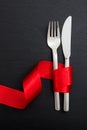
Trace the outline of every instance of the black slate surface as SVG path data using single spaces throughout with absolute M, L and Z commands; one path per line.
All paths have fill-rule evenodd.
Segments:
M 30 104 L 24 110 L 20 110 L 14 109 L 0 104 L 0 129 L 2 130 L 6 129 L 17 130 L 35 130 L 42 129 L 46 130 L 50 129 L 55 130 L 70 130 L 83 129 L 87 129 L 87 78 L 87 37 L 87 0 L 0 0 L 0 83 L 22 91 L 22 80 L 40 60 L 52 60 L 51 51 L 48 47 L 46 42 L 46 38 L 47 28 L 49 20 L 59 20 L 60 24 L 60 31 L 65 20 L 70 14 L 73 18 L 72 37 L 72 49 L 71 64 L 73 67 L 73 83 L 70 95 L 70 110 L 68 113 L 64 113 L 63 110 L 57 113 L 54 109 L 54 103 L 52 87 L 52 81 L 44 79 L 42 79 L 43 89 L 42 93 Z M 61 47 L 58 50 L 59 58 L 59 62 L 64 62 Z M 61 95 L 61 107 L 63 100 L 63 95 Z

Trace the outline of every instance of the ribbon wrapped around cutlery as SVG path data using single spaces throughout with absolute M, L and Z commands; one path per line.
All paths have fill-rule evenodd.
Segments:
M 54 91 L 63 92 L 69 92 L 70 90 L 70 86 L 72 83 L 72 76 L 71 71 L 72 73 L 72 67 L 64 68 L 64 65 L 63 64 L 59 64 L 59 66 L 58 70 L 53 71 L 53 67 L 52 62 L 48 61 L 40 61 L 34 69 L 27 75 L 23 81 L 23 90 L 25 91 L 22 91 L 8 87 L 9 86 L 0 85 L 0 104 L 2 104 L 15 108 L 19 109 L 23 109 L 32 101 L 41 93 L 42 89 L 42 87 L 41 78 L 52 79 L 53 79 L 53 81 L 55 88 L 54 86 Z
M 70 90 L 72 83 L 72 66 L 70 66 L 65 68 L 63 64 L 59 64 L 58 69 L 57 70 L 53 70 L 53 83 L 54 89 L 53 87 L 54 92 L 68 93 L 70 92 Z

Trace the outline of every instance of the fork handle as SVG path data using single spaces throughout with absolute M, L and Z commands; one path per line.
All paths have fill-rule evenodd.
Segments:
M 58 60 L 57 49 L 53 49 L 52 51 L 53 55 L 53 70 L 59 69 L 58 68 Z M 60 101 L 59 92 L 54 92 L 54 98 L 55 106 L 55 110 L 59 111 L 60 109 Z
M 54 92 L 54 96 L 55 104 L 55 110 L 59 111 L 60 109 L 60 97 L 59 92 Z
M 69 111 L 69 93 L 64 93 L 64 111 L 67 112 Z M 65 67 L 69 67 L 69 58 L 67 59 L 65 59 Z
M 53 49 L 52 51 L 53 57 L 53 70 L 59 69 L 58 68 L 58 60 L 57 49 Z

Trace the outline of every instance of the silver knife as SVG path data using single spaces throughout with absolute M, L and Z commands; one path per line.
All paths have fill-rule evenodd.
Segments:
M 65 20 L 62 30 L 62 46 L 63 52 L 65 59 L 65 67 L 69 67 L 70 62 L 71 50 L 71 35 L 72 21 L 72 16 L 70 16 Z M 67 112 L 69 111 L 69 93 L 64 93 L 64 111 Z

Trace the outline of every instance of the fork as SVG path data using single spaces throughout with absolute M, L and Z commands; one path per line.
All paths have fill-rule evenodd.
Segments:
M 54 21 L 50 21 L 48 26 L 47 41 L 48 46 L 52 49 L 53 61 L 53 70 L 59 69 L 58 68 L 58 59 L 57 50 L 60 44 L 60 37 L 59 22 L 57 21 L 52 22 Z M 60 110 L 60 101 L 59 92 L 54 92 L 54 98 L 55 106 L 55 110 L 58 110 L 56 111 Z

